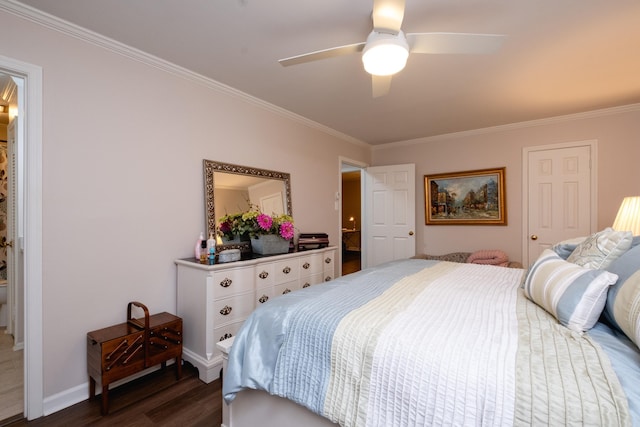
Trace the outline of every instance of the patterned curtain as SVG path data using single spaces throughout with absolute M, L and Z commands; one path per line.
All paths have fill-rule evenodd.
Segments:
M 7 142 L 0 142 L 0 240 L 3 244 L 0 253 L 0 279 L 7 279 L 7 250 L 5 245 L 7 237 L 7 208 L 8 186 L 8 170 Z

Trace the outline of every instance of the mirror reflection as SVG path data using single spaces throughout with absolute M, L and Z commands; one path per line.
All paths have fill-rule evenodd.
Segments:
M 282 214 L 287 212 L 284 203 L 284 196 L 285 189 L 282 181 L 258 177 L 225 173 L 223 172 L 214 172 L 214 196 L 216 212 L 216 219 L 218 223 L 221 217 L 225 215 L 249 210 L 251 206 L 258 206 L 262 212 L 269 214 Z
M 251 205 L 256 206 L 263 212 L 271 215 L 284 213 L 292 215 L 290 191 L 290 175 L 287 173 L 217 162 L 209 160 L 204 160 L 205 215 L 207 235 L 215 231 L 223 216 L 249 210 Z

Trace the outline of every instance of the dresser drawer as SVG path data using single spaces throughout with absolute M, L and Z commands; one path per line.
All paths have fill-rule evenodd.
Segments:
M 276 285 L 274 288 L 274 297 L 276 297 L 287 294 L 293 291 L 300 289 L 300 283 L 297 281 L 291 281 L 293 282 L 288 282 Z
M 273 299 L 274 295 L 274 289 L 273 287 L 270 287 L 266 288 L 257 290 L 256 294 L 255 295 L 255 306 L 257 307 L 263 304 L 272 299 Z
M 218 299 L 253 290 L 254 288 L 253 268 L 240 268 L 236 269 L 232 269 L 216 272 L 213 275 L 213 288 L 214 298 Z
M 308 276 L 316 274 L 322 273 L 323 269 L 323 258 L 322 254 L 310 254 L 312 255 L 302 257 L 300 258 L 301 276 L 302 277 Z
M 319 271 L 319 273 L 311 275 L 300 280 L 301 286 L 299 287 L 304 288 L 321 283 L 324 281 L 323 273 Z
M 300 261 L 296 258 L 279 261 L 274 264 L 274 275 L 275 285 L 287 282 L 293 280 L 297 280 L 300 276 L 299 268 L 300 270 L 299 262 Z
M 214 340 L 218 342 L 235 336 L 242 325 L 244 321 L 242 320 L 237 322 L 214 328 L 213 332 Z M 214 356 L 218 355 L 221 351 L 214 345 Z
M 232 322 L 237 320 L 244 319 L 253 311 L 255 305 L 254 298 L 254 292 L 250 292 L 244 294 L 233 296 L 232 297 L 213 301 L 213 319 L 215 325 Z
M 255 277 L 256 288 L 262 288 L 267 287 L 273 285 L 275 280 L 274 269 L 274 263 L 264 263 L 256 266 L 254 271 Z

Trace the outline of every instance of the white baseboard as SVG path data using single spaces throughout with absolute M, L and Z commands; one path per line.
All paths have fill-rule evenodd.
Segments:
M 89 395 L 88 388 L 89 386 L 87 381 L 87 383 L 80 385 L 45 398 L 43 402 L 43 415 L 46 416 L 71 406 L 75 404 L 88 399 Z
M 64 409 L 83 401 L 88 400 L 89 396 L 89 380 L 83 384 L 71 388 L 51 396 L 45 397 L 43 404 L 43 415 L 46 416 Z M 110 384 L 110 390 L 141 377 L 147 374 L 160 369 L 161 365 L 157 365 Z M 96 391 L 96 395 L 101 394 L 101 388 L 100 380 L 97 378 Z M 167 366 L 174 364 L 174 359 L 167 360 Z

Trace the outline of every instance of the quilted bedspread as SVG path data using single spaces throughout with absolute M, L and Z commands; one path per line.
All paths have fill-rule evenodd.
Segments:
M 254 312 L 238 334 L 233 345 L 223 386 L 223 394 L 229 403 L 242 388 L 260 389 L 296 402 L 342 426 L 523 425 L 631 425 L 626 398 L 604 352 L 588 336 L 569 331 L 543 310 L 525 298 L 520 288 L 523 270 L 491 266 L 404 259 L 283 296 L 265 304 Z

